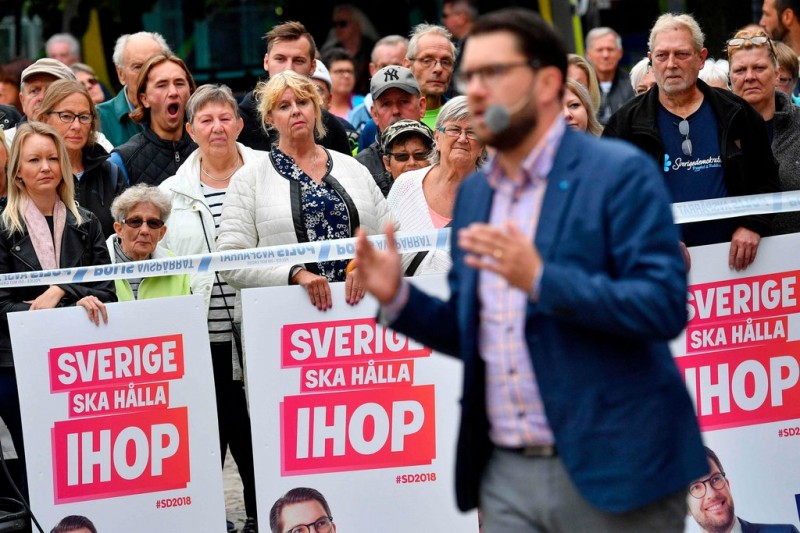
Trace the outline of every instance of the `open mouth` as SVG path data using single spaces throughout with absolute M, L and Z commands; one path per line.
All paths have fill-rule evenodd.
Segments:
M 172 103 L 167 106 L 167 113 L 170 118 L 177 118 L 180 110 L 180 104 L 176 102 L 177 103 Z

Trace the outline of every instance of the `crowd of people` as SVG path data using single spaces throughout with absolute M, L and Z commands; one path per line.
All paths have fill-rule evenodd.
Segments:
M 691 15 L 662 15 L 649 32 L 648 53 L 628 71 L 622 68 L 622 37 L 610 27 L 593 28 L 586 36 L 586 56 L 571 54 L 554 59 L 535 53 L 510 61 L 463 62 L 478 13 L 473 0 L 444 0 L 443 24 L 420 23 L 407 35 L 381 36 L 358 8 L 345 4 L 333 8 L 331 36 L 320 46 L 299 21 L 279 23 L 265 34 L 264 80 L 239 99 L 224 85 L 197 85 L 189 68 L 158 33 L 144 32 L 118 37 L 112 57 L 122 89 L 113 97 L 81 59 L 79 42 L 69 34 L 55 34 L 46 42 L 46 58 L 7 65 L 0 78 L 0 273 L 144 260 L 275 245 L 355 237 L 358 231 L 378 235 L 386 230 L 423 231 L 452 226 L 458 194 L 468 177 L 484 169 L 513 206 L 518 194 L 492 178 L 510 145 L 501 132 L 522 137 L 538 123 L 517 125 L 516 117 L 532 105 L 531 93 L 501 107 L 483 105 L 473 89 L 495 90 L 522 70 L 533 71 L 538 98 L 553 92 L 553 125 L 597 137 L 618 138 L 638 147 L 660 170 L 672 203 L 800 189 L 800 113 L 797 96 L 800 6 L 778 0 L 765 0 L 762 21 L 731 32 L 722 60 L 710 59 L 702 28 Z M 254 269 L 90 283 L 0 289 L 0 412 L 20 458 L 25 458 L 16 382 L 6 312 L 81 305 L 95 324 L 108 320 L 105 303 L 201 293 L 206 301 L 222 461 L 229 447 L 242 477 L 247 518 L 243 533 L 258 531 L 248 405 L 244 391 L 238 291 L 250 287 L 299 284 L 320 311 L 333 307 L 330 283 L 345 282 L 346 303 L 356 305 L 371 287 L 358 259 Z M 685 268 L 691 268 L 690 246 L 730 242 L 729 268 L 743 271 L 755 261 L 761 237 L 800 231 L 800 213 L 784 213 L 681 225 L 677 240 Z M 432 251 L 411 254 L 400 259 L 403 276 L 442 273 L 466 265 L 487 268 L 471 255 Z M 502 18 L 483 28 L 478 38 L 501 47 L 493 35 L 512 23 Z M 513 159 L 531 175 L 540 171 L 537 160 Z M 557 80 L 537 75 L 564 63 Z M 526 205 L 537 214 L 543 200 L 537 192 Z M 25 489 L 24 467 L 19 466 L 17 481 Z M 493 135 L 482 134 L 475 124 L 484 124 Z

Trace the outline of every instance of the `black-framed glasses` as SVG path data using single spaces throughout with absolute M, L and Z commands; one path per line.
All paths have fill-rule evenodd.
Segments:
M 419 62 L 426 69 L 432 68 L 437 63 L 441 65 L 442 69 L 447 70 L 453 69 L 455 64 L 453 60 L 447 59 L 438 59 L 431 57 L 425 57 L 421 58 L 409 58 L 410 61 Z
M 286 533 L 310 533 L 310 527 L 314 528 L 315 533 L 328 533 L 331 529 L 333 522 L 332 517 L 329 516 L 323 517 L 311 523 L 298 525 L 287 531 Z
M 682 152 L 687 156 L 692 157 L 692 143 L 689 137 L 690 128 L 689 122 L 685 119 L 678 124 L 680 134 L 685 137 L 681 145 Z
M 535 70 L 541 67 L 540 61 L 534 59 L 529 61 L 521 61 L 506 63 L 499 63 L 487 65 L 473 69 L 467 70 L 461 70 L 456 77 L 456 88 L 462 93 L 466 93 L 469 85 L 472 79 L 476 78 L 484 87 L 489 88 L 497 85 L 511 69 L 521 67 L 529 67 Z
M 454 138 L 460 138 L 463 133 L 468 140 L 477 140 L 477 135 L 474 130 L 470 129 L 465 129 L 458 126 L 448 126 L 436 128 L 441 132 L 445 134 L 446 136 Z
M 93 119 L 94 115 L 92 114 L 76 114 L 71 112 L 63 111 L 52 111 L 47 114 L 56 114 L 59 118 L 62 123 L 69 124 L 73 123 L 76 117 L 80 123 L 86 125 L 91 123 Z
M 430 151 L 419 151 L 412 154 L 403 152 L 394 153 L 392 152 L 386 152 L 385 155 L 391 158 L 393 157 L 396 161 L 400 162 L 404 162 L 408 161 L 412 156 L 415 161 L 426 161 L 430 155 Z
M 688 490 L 689 494 L 696 499 L 700 499 L 704 497 L 707 491 L 707 485 L 716 490 L 721 490 L 725 485 L 725 478 L 726 474 L 723 472 L 718 472 L 705 479 L 697 481 L 689 485 Z
M 332 22 L 332 26 L 336 28 L 343 28 L 347 26 L 350 22 L 351 21 L 345 20 L 335 20 Z
M 165 224 L 163 220 L 159 219 L 149 219 L 145 220 L 141 218 L 126 219 L 121 220 L 121 223 L 130 227 L 134 229 L 140 228 L 144 223 L 151 229 L 156 230 L 162 228 Z

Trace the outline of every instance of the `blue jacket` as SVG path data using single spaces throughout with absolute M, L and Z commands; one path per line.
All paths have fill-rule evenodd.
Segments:
M 568 129 L 555 156 L 534 241 L 544 261 L 538 303 L 528 303 L 525 335 L 544 406 L 562 461 L 581 495 L 597 508 L 609 512 L 630 511 L 686 488 L 691 481 L 707 473 L 708 468 L 692 403 L 666 343 L 680 332 L 687 322 L 685 270 L 663 180 L 652 160 L 628 144 L 591 137 Z M 409 302 L 391 326 L 441 352 L 458 355 L 464 363 L 463 397 L 456 466 L 456 489 L 459 508 L 465 511 L 477 505 L 481 478 L 493 447 L 488 437 L 489 422 L 485 407 L 485 367 L 478 350 L 479 308 L 477 271 L 464 265 L 464 253 L 455 246 L 452 251 L 453 267 L 449 274 L 450 300 L 442 302 L 411 287 Z M 485 175 L 479 172 L 467 178 L 458 192 L 452 228 L 454 234 L 471 223 L 488 221 L 493 193 Z

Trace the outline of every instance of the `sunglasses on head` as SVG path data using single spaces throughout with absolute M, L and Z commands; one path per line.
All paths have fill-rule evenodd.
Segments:
M 123 219 L 122 224 L 126 225 L 134 229 L 140 228 L 145 223 L 149 228 L 154 230 L 162 228 L 165 224 L 163 220 L 157 219 L 151 219 L 145 220 L 141 218 L 134 218 L 130 219 Z

